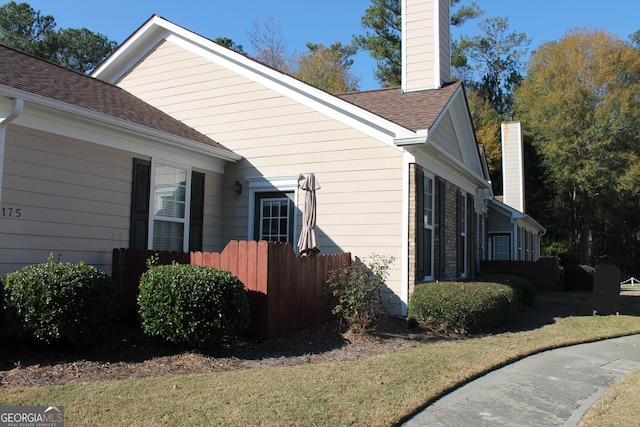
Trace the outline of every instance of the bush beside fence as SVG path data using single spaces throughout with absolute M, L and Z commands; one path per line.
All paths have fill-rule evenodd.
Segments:
M 329 271 L 345 267 L 351 264 L 351 254 L 347 253 L 302 257 L 296 256 L 290 244 L 261 241 L 231 241 L 221 253 L 201 252 L 157 252 L 143 250 L 113 249 L 112 275 L 114 279 L 121 315 L 135 315 L 137 308 L 136 299 L 138 294 L 139 278 L 146 269 L 146 261 L 152 254 L 157 253 L 159 265 L 175 262 L 182 264 L 202 265 L 229 271 L 240 279 L 248 293 L 251 316 L 250 335 L 272 338 L 325 323 L 333 319 L 329 302 L 326 282 Z

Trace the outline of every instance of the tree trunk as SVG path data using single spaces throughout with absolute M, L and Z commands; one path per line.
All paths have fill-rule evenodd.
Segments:
M 581 264 L 586 265 L 590 265 L 591 259 L 591 210 L 592 208 L 589 203 L 585 200 L 583 205 L 584 209 L 583 216 L 582 232 L 580 256 Z

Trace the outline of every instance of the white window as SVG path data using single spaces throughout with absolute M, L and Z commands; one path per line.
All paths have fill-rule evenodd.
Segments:
M 297 211 L 298 187 L 302 174 L 267 177 L 262 176 L 248 177 L 243 178 L 248 182 L 249 194 L 249 211 L 248 240 L 261 240 L 287 242 L 293 244 L 297 241 L 296 231 L 297 227 Z
M 293 239 L 293 223 L 292 219 L 293 209 L 291 200 L 285 195 L 282 197 L 258 197 L 259 208 L 259 222 L 257 240 L 263 240 L 277 242 L 287 242 L 291 243 Z
M 459 270 L 461 277 L 465 277 L 467 268 L 467 200 L 466 193 L 460 191 L 458 204 L 459 208 L 459 239 L 458 254 Z
M 424 266 L 424 278 L 425 280 L 433 278 L 433 259 L 434 237 L 434 180 L 427 176 L 423 176 L 423 223 L 423 230 L 422 249 L 421 247 Z
M 510 239 L 508 235 L 494 235 L 492 238 L 493 260 L 510 260 Z
M 151 185 L 152 201 L 149 225 L 149 247 L 155 250 L 174 251 L 188 251 L 189 229 L 188 224 L 190 200 L 191 172 L 188 167 L 157 161 L 153 161 Z

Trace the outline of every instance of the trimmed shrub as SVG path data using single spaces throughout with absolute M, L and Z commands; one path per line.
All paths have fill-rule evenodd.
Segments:
M 107 337 L 115 317 L 115 299 L 113 282 L 107 274 L 93 266 L 82 263 L 53 262 L 51 254 L 47 263 L 31 265 L 12 273 L 7 274 L 5 287 L 8 323 L 12 334 L 35 339 L 49 344 L 60 343 L 82 346 L 95 343 Z
M 512 322 L 515 318 L 518 312 L 516 291 L 510 286 L 496 283 L 472 282 L 441 282 L 437 283 L 428 283 L 417 285 L 410 297 L 408 311 L 408 317 L 424 324 L 435 324 L 458 332 L 469 333 L 488 331 Z
M 332 313 L 339 316 L 341 320 L 345 321 L 350 331 L 357 334 L 363 334 L 373 327 L 382 315 L 387 311 L 383 302 L 382 293 L 385 281 L 388 275 L 388 268 L 395 258 L 372 255 L 368 266 L 362 262 L 357 262 L 345 268 L 329 272 L 327 284 L 331 294 L 336 300 L 336 304 L 332 309 Z
M 481 282 L 489 282 L 498 283 L 511 286 L 517 291 L 518 307 L 521 310 L 525 308 L 531 308 L 535 306 L 536 291 L 533 284 L 523 277 L 516 274 L 500 273 L 491 273 L 479 275 L 473 280 Z
M 205 347 L 211 346 L 224 336 L 240 334 L 248 327 L 250 318 L 247 294 L 241 281 L 229 272 L 209 267 L 173 264 L 173 265 L 152 266 L 141 276 L 138 300 L 139 310 L 143 329 L 148 335 L 160 337 L 170 342 Z
M 6 332 L 5 312 L 6 308 L 6 302 L 4 296 L 4 281 L 0 276 L 0 343 Z

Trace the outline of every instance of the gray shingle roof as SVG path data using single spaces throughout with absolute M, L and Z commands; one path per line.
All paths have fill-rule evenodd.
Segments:
M 43 60 L 0 44 L 0 84 L 62 102 L 167 133 L 231 152 L 230 150 L 194 129 L 175 119 L 124 90 L 116 86 Z
M 336 95 L 342 99 L 410 130 L 415 131 L 430 128 L 442 112 L 453 95 L 460 86 L 460 81 L 443 86 L 439 89 L 427 90 L 415 92 L 403 93 L 400 88 L 392 88 L 350 93 Z

